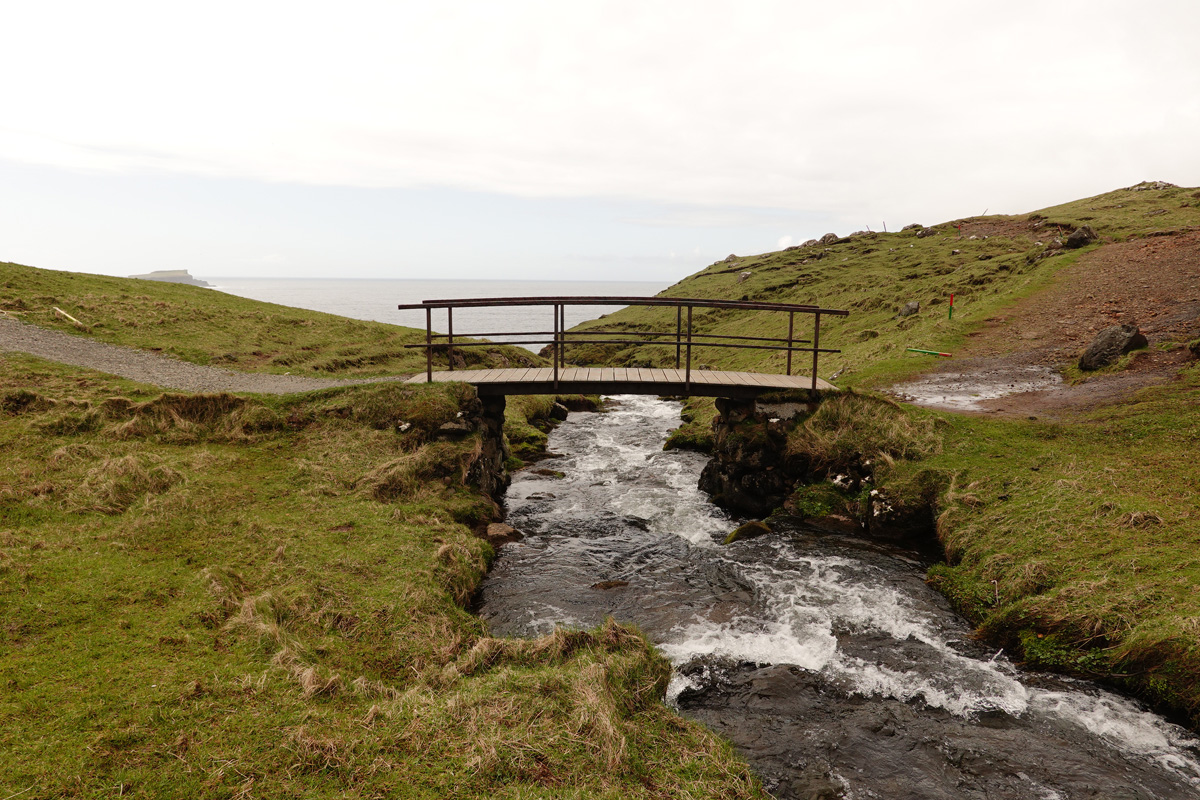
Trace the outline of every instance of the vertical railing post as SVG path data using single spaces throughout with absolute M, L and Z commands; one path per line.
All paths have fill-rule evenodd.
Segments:
M 432 382 L 432 307 L 426 307 L 426 321 L 427 325 L 426 336 L 427 370 L 427 382 Z
M 453 332 L 452 307 L 447 306 L 448 324 L 448 346 L 447 351 L 448 371 L 454 371 L 453 358 Z
M 789 317 L 787 351 L 787 357 L 786 374 L 790 377 L 792 370 L 792 364 L 793 354 L 792 350 L 794 334 L 794 312 L 789 312 Z
M 685 392 L 690 394 L 690 376 L 692 345 L 692 307 L 689 303 L 687 307 L 686 356 L 685 383 Z
M 812 379 L 811 390 L 817 391 L 817 376 L 819 349 L 819 338 L 820 312 L 815 312 L 814 317 L 813 357 L 812 374 Z
M 677 319 L 676 342 L 676 363 L 675 368 L 679 369 L 681 365 L 682 330 L 682 306 L 677 306 Z
M 560 349 L 560 363 L 561 367 L 565 368 L 565 345 L 566 341 L 565 318 L 565 304 L 560 304 L 559 310 L 560 316 L 560 325 L 559 327 L 562 335 L 563 345 Z
M 554 388 L 557 392 L 559 379 L 559 368 L 561 352 L 563 348 L 562 336 L 561 335 L 562 331 L 560 323 L 560 304 L 555 303 L 553 306 L 554 322 L 554 329 L 553 338 L 554 344 L 552 348 L 553 372 Z

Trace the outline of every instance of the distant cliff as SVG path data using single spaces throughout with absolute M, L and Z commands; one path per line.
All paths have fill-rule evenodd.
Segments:
M 186 284 L 203 287 L 210 287 L 213 285 L 203 281 L 192 277 L 186 269 L 180 270 L 157 270 L 144 274 L 132 275 L 128 277 L 132 278 Z

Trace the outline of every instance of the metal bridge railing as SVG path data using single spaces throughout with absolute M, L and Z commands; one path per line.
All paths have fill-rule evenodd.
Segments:
M 512 306 L 552 306 L 554 328 L 550 331 L 508 331 L 469 334 L 471 338 L 504 337 L 551 337 L 508 342 L 504 344 L 550 344 L 556 386 L 560 368 L 565 368 L 565 349 L 568 344 L 593 344 L 674 345 L 676 350 L 675 369 L 685 369 L 685 384 L 690 386 L 693 348 L 749 349 L 787 351 L 786 374 L 792 375 L 794 352 L 812 353 L 812 388 L 816 390 L 819 353 L 839 353 L 837 349 L 820 348 L 820 321 L 822 316 L 848 316 L 848 311 L 799 304 L 651 297 L 576 296 L 572 297 L 524 297 L 428 300 L 417 304 L 400 304 L 399 310 L 424 309 L 426 313 L 426 343 L 405 346 L 425 348 L 427 357 L 427 380 L 432 381 L 434 349 L 446 348 L 449 371 L 453 371 L 453 351 L 455 347 L 495 346 L 496 342 L 455 342 L 453 315 L 454 309 Z M 676 308 L 676 326 L 674 331 L 567 331 L 564 308 L 568 306 L 663 306 Z M 697 333 L 693 329 L 693 311 L 697 307 L 787 313 L 787 337 L 764 337 Z M 812 339 L 796 339 L 796 314 L 813 315 Z M 447 312 L 447 334 L 433 332 L 433 310 L 442 308 Z M 589 338 L 622 336 L 630 338 Z

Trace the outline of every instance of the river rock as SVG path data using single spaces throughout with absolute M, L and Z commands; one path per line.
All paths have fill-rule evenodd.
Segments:
M 764 522 L 756 521 L 750 521 L 740 526 L 731 532 L 724 540 L 723 544 L 731 544 L 737 541 L 754 538 L 773 532 L 771 527 Z
M 1112 364 L 1122 355 L 1148 345 L 1148 341 L 1135 324 L 1113 325 L 1101 331 L 1089 346 L 1078 362 L 1079 369 L 1085 371 L 1097 370 Z
M 1098 234 L 1089 226 L 1085 225 L 1080 227 L 1070 234 L 1064 243 L 1067 248 L 1080 248 L 1098 239 Z
M 513 541 L 518 541 L 524 538 L 522 534 L 515 528 L 504 523 L 495 522 L 488 525 L 484 534 L 484 538 L 494 547 Z

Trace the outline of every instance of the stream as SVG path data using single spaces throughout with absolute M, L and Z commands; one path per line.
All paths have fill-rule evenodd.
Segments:
M 964 798 L 1066 800 L 1095 797 L 1110 800 L 1200 798 L 1200 740 L 1135 703 L 1089 683 L 1017 670 L 1003 655 L 972 640 L 970 628 L 923 579 L 925 565 L 913 553 L 797 525 L 756 539 L 721 545 L 738 521 L 711 504 L 696 486 L 705 455 L 660 449 L 668 432 L 679 424 L 679 404 L 646 397 L 623 396 L 605 413 L 574 413 L 550 435 L 551 458 L 515 475 L 507 496 L 508 521 L 526 537 L 503 547 L 483 585 L 477 607 L 495 635 L 537 636 L 560 626 L 592 627 L 609 616 L 638 625 L 675 664 L 667 702 L 731 740 L 776 798 Z

